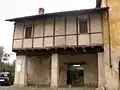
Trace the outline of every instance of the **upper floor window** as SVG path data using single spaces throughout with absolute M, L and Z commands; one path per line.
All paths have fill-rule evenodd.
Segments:
M 88 33 L 88 21 L 86 20 L 79 20 L 79 33 L 84 34 L 84 33 Z
M 25 29 L 25 38 L 31 38 L 32 34 L 32 26 L 26 26 Z

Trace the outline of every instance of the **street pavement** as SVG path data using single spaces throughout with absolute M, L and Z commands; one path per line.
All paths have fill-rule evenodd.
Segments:
M 32 87 L 25 87 L 11 86 L 0 86 L 0 90 L 97 90 L 94 88 L 87 87 L 89 88 L 81 87 L 80 87 L 76 88 L 78 87 L 74 88 L 48 88 L 50 87 L 46 88 L 42 88 Z

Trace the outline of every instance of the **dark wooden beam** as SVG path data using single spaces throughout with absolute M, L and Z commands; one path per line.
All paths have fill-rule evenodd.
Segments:
M 67 30 L 66 32 L 67 27 L 66 29 L 67 23 L 67 17 L 64 17 L 65 27 L 65 46 L 67 46 L 66 40 Z
M 79 39 L 78 34 L 78 16 L 76 16 L 76 33 L 77 45 L 78 47 L 78 37 Z
M 44 42 L 45 38 L 44 40 L 45 36 L 45 27 L 46 19 L 44 19 L 43 26 L 43 45 L 44 47 Z
M 12 48 L 14 48 L 14 41 L 15 33 L 16 23 L 15 21 L 14 26 L 13 37 Z
M 34 32 L 35 24 L 35 20 L 32 21 L 33 25 L 31 26 L 33 26 L 32 33 L 32 49 L 34 46 L 33 47 L 34 43 Z
M 91 45 L 91 32 L 92 34 L 91 29 L 91 14 L 89 12 L 88 16 L 89 28 L 89 45 Z
M 53 22 L 53 46 L 55 46 L 55 27 L 56 21 L 56 17 L 52 18 L 54 19 Z
M 40 48 L 33 49 L 33 50 L 28 48 L 24 49 L 20 49 L 22 50 L 18 49 L 14 50 L 16 49 L 12 50 L 18 54 L 19 55 L 21 54 L 26 55 L 30 55 L 28 54 L 33 55 L 31 54 L 36 55 L 42 54 L 40 55 L 45 54 L 59 53 L 62 54 L 75 54 L 80 53 L 78 54 L 92 53 L 103 52 L 104 51 L 104 47 L 102 46 L 86 46 L 78 47 L 72 46 L 74 47 L 66 47 L 66 49 L 63 47 L 57 47 L 53 48 L 55 47 L 47 48 L 49 47 L 38 49 Z

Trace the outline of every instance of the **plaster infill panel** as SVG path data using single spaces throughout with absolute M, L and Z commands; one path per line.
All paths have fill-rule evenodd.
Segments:
M 14 40 L 13 44 L 13 48 L 22 48 L 22 40 Z
M 66 36 L 66 45 L 76 45 L 77 43 L 76 35 L 71 35 L 73 36 Z
M 60 37 L 55 37 L 55 46 L 65 46 L 65 36 L 58 36 Z
M 32 48 L 32 39 L 24 39 L 23 44 L 23 48 Z
M 23 38 L 23 35 L 24 25 L 21 21 L 21 23 L 18 22 L 18 24 L 16 21 L 14 34 L 14 39 Z
M 76 17 L 74 17 L 70 16 L 72 17 L 67 17 L 66 24 L 66 34 L 76 34 Z
M 43 47 L 43 38 L 34 38 L 33 43 L 33 47 L 37 48 L 38 47 Z
M 44 21 L 38 20 L 35 21 L 34 30 L 34 37 L 43 37 L 43 25 Z
M 54 20 L 52 19 L 47 19 L 45 22 L 45 36 L 53 36 L 53 26 Z
M 48 47 L 53 46 L 53 37 L 46 37 L 48 38 L 44 38 L 44 47 Z
M 84 34 L 82 35 L 78 35 L 78 44 L 81 45 L 89 45 L 90 39 L 89 34 Z
M 102 32 L 102 25 L 101 14 L 91 14 L 90 16 L 90 20 L 91 30 L 92 34 L 94 32 Z
M 102 33 L 98 34 L 91 34 L 91 44 L 94 45 L 95 43 L 95 45 L 99 44 L 103 44 Z
M 65 22 L 64 17 L 56 17 L 55 20 L 55 35 L 65 35 Z

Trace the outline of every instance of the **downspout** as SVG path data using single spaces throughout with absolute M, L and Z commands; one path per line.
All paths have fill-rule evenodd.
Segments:
M 110 29 L 111 31 L 110 26 L 110 22 L 109 9 L 107 11 L 107 15 L 108 27 L 108 36 L 109 48 L 109 57 L 110 67 L 112 70 L 112 62 L 111 49 L 111 36 Z M 106 6 L 106 7 L 110 7 L 108 5 L 108 0 L 105 0 Z
M 109 48 L 109 56 L 110 68 L 112 68 L 112 63 L 111 50 L 111 39 L 110 26 L 110 19 L 109 14 L 109 10 L 107 10 L 107 15 L 108 27 L 108 36 Z M 106 2 L 106 4 L 107 4 L 107 3 Z
M 109 9 L 107 10 L 107 23 L 108 23 L 108 43 L 109 43 L 109 46 L 108 47 L 109 47 L 109 62 L 110 62 L 110 65 L 109 66 L 110 66 L 110 68 L 112 68 L 112 59 L 111 59 L 112 57 L 111 57 L 111 35 L 110 35 L 110 17 L 109 17 Z M 101 5 L 102 5 L 103 0 L 96 0 L 96 8 L 98 8 L 98 7 L 101 8 L 102 6 Z M 108 0 L 105 0 L 105 3 L 106 5 L 105 6 L 106 8 L 108 8 Z M 100 4 L 101 4 L 101 5 Z M 100 6 L 99 5 L 100 5 Z

